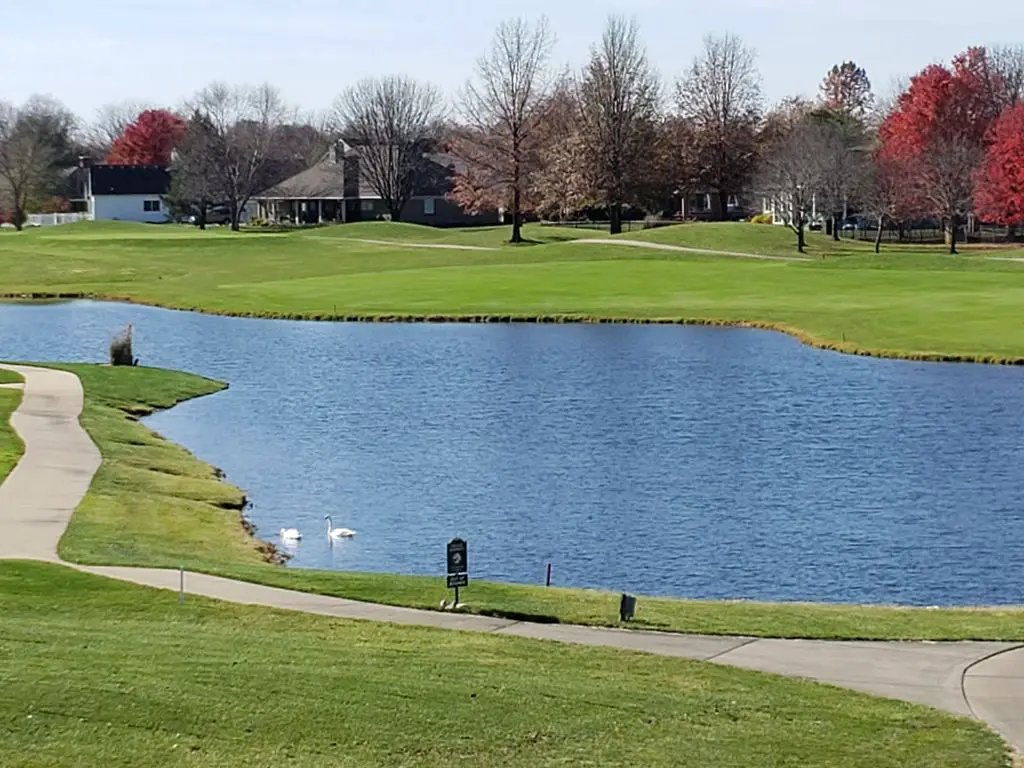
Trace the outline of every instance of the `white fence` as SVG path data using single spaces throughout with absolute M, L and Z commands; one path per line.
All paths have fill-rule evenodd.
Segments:
M 85 213 L 49 213 L 47 214 L 28 214 L 26 222 L 26 226 L 34 227 L 49 226 L 53 226 L 78 222 L 88 220 L 89 216 Z

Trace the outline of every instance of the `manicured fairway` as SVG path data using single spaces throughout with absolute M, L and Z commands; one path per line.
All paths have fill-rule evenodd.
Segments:
M 521 318 L 710 320 L 762 324 L 793 331 L 810 342 L 898 356 L 996 359 L 1024 358 L 1024 325 L 1019 318 L 1024 301 L 1024 263 L 1008 260 L 1023 253 L 976 249 L 956 258 L 931 250 L 891 247 L 876 257 L 864 243 L 834 243 L 823 235 L 812 235 L 809 262 L 774 262 L 572 242 L 572 238 L 600 236 L 592 231 L 531 226 L 526 232 L 536 245 L 505 246 L 506 229 L 448 231 L 394 224 L 357 224 L 282 233 L 200 232 L 191 228 L 99 223 L 0 236 L 0 294 L 87 294 L 224 313 L 288 317 Z M 693 224 L 630 234 L 624 237 L 698 248 L 793 256 L 792 235 L 785 228 L 750 224 Z M 492 250 L 431 250 L 408 247 L 412 243 L 472 245 Z M 367 239 L 391 241 L 381 246 L 358 241 Z
M 85 501 L 76 512 L 59 550 L 64 559 L 91 564 L 183 567 L 303 591 L 434 610 L 448 594 L 441 578 L 283 569 L 266 563 L 255 542 L 245 535 L 239 522 L 240 491 L 217 480 L 212 469 L 179 447 L 155 436 L 124 411 L 139 413 L 218 390 L 222 385 L 197 376 L 154 369 L 80 365 L 63 367 L 78 373 L 86 389 L 86 408 L 81 421 L 99 445 L 105 460 Z M 642 597 L 634 627 L 710 634 L 843 639 L 969 639 L 1024 640 L 1024 609 L 913 609 L 824 605 L 700 602 Z M 617 625 L 618 595 L 603 592 L 475 582 L 463 593 L 473 612 L 566 623 Z
M 503 637 L 357 623 L 191 599 L 182 607 L 173 593 L 155 592 L 52 565 L 0 562 L 0 753 L 5 768 L 93 766 L 188 766 L 225 768 L 244 765 L 335 766 L 547 766 L 813 766 L 995 768 L 1007 765 L 1004 744 L 983 725 L 912 705 L 869 697 L 828 687 L 706 664 Z

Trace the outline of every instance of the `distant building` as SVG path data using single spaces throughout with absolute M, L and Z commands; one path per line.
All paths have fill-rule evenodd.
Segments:
M 168 169 L 163 166 L 130 166 L 98 164 L 94 165 L 84 160 L 69 176 L 72 211 L 84 214 L 86 219 L 156 223 L 163 223 L 170 219 L 166 198 L 170 190 L 171 178 Z
M 733 221 L 746 219 L 755 212 L 749 202 L 743 195 L 729 195 L 727 201 L 727 208 L 723 215 L 718 193 L 714 190 L 688 194 L 680 198 L 679 214 L 683 220 L 718 221 L 724 220 Z
M 273 221 L 287 220 L 299 224 L 377 220 L 388 216 L 388 208 L 360 171 L 359 147 L 341 140 L 334 144 L 317 164 L 255 196 L 258 216 Z M 472 214 L 449 199 L 453 178 L 458 171 L 459 160 L 442 152 L 424 154 L 423 171 L 414 184 L 414 194 L 402 210 L 401 221 L 439 226 L 499 224 L 498 212 Z

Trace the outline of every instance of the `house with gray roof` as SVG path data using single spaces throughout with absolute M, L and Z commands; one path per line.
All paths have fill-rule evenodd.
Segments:
M 254 197 L 257 217 L 275 221 L 289 221 L 303 224 L 383 220 L 389 214 L 386 205 L 361 173 L 358 147 L 339 139 L 318 163 Z M 498 212 L 471 214 L 449 198 L 453 178 L 459 171 L 459 160 L 442 152 L 424 155 L 424 171 L 415 186 L 413 195 L 402 211 L 401 221 L 442 227 L 499 224 Z

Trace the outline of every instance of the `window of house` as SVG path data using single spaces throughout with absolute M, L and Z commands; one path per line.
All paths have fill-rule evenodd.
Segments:
M 144 203 L 144 212 L 160 212 L 161 208 L 161 202 L 158 200 L 145 200 Z
M 425 198 L 423 202 L 424 204 L 424 215 L 435 215 L 435 198 Z
M 710 200 L 710 196 L 706 194 L 694 196 L 694 211 L 699 212 L 705 212 L 709 211 L 711 207 Z
M 727 207 L 733 209 L 739 207 L 739 203 L 738 199 L 736 195 L 729 195 L 727 202 Z
M 370 213 L 374 211 L 374 200 L 365 200 L 365 199 L 361 201 L 361 208 L 362 212 Z

